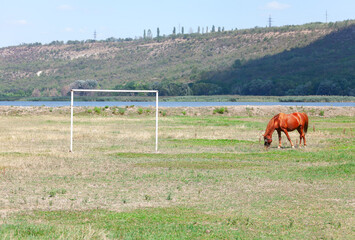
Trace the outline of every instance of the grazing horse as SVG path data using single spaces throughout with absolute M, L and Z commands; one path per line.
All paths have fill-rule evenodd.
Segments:
M 305 147 L 306 145 L 305 133 L 307 133 L 308 125 L 308 116 L 304 113 L 295 112 L 295 113 L 288 114 L 280 113 L 274 116 L 269 122 L 265 131 L 264 135 L 264 144 L 265 148 L 269 147 L 272 141 L 272 135 L 275 130 L 277 131 L 279 139 L 279 144 L 278 148 L 281 148 L 281 131 L 284 132 L 291 144 L 292 148 L 294 148 L 293 144 L 287 131 L 294 131 L 296 128 L 300 135 L 300 146 L 303 138 L 304 144 Z

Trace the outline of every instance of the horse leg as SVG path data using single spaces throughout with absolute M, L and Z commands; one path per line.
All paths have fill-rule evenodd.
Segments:
M 300 134 L 300 138 L 299 147 L 301 147 L 302 141 L 302 137 L 303 139 L 302 134 L 303 132 L 301 128 L 298 128 L 297 130 L 299 133 Z
M 302 125 L 299 129 L 297 129 L 300 135 L 300 147 L 301 145 L 302 140 L 303 138 L 304 146 L 306 146 L 305 134 L 303 130 L 303 129 Z
M 294 146 L 289 135 L 287 130 L 285 129 L 283 129 L 283 131 L 287 137 L 290 143 L 292 148 L 294 148 Z
M 278 135 L 279 139 L 279 144 L 278 148 L 281 148 L 281 130 L 277 130 Z

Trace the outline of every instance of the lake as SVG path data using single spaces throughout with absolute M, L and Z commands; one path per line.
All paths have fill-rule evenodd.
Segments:
M 239 106 L 243 105 L 256 106 L 274 106 L 278 105 L 285 106 L 322 106 L 345 107 L 355 107 L 355 102 L 159 102 L 159 107 L 192 107 L 215 106 Z M 70 101 L 0 101 L 0 106 L 42 106 L 55 107 L 70 106 Z M 142 107 L 155 106 L 155 102 L 102 102 L 74 102 L 74 106 L 95 106 L 99 107 L 110 106 L 129 106 L 133 105 Z

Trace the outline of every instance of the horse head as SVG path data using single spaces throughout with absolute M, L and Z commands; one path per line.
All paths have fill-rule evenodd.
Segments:
M 264 135 L 264 146 L 266 150 L 269 146 L 270 148 L 270 146 L 272 142 L 272 139 L 271 135 L 270 137 L 266 135 Z

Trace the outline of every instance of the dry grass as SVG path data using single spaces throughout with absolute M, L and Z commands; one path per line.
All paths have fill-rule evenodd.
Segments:
M 330 173 L 325 176 L 322 171 L 347 164 L 353 164 L 354 150 L 354 109 L 350 109 L 353 117 L 311 117 L 311 124 L 316 126 L 314 132 L 311 126 L 307 135 L 308 147 L 291 150 L 284 136 L 284 149 L 278 150 L 274 148 L 265 153 L 258 139 L 270 116 L 237 116 L 229 111 L 228 115 L 205 115 L 193 114 L 186 116 L 172 112 L 165 117 L 160 117 L 160 154 L 154 154 L 155 114 L 99 115 L 78 113 L 75 117 L 74 152 L 69 154 L 70 120 L 68 114 L 60 114 L 57 110 L 37 115 L 0 116 L 0 221 L 9 222 L 14 213 L 31 214 L 33 210 L 50 211 L 59 210 L 82 211 L 101 209 L 123 212 L 144 208 L 185 207 L 233 221 L 244 222 L 234 226 L 247 238 L 281 236 L 288 238 L 318 238 L 323 237 L 347 238 L 353 234 L 355 196 L 353 167 L 349 173 Z M 295 141 L 299 136 L 293 132 L 290 137 Z M 91 234 L 102 235 L 103 229 Z

